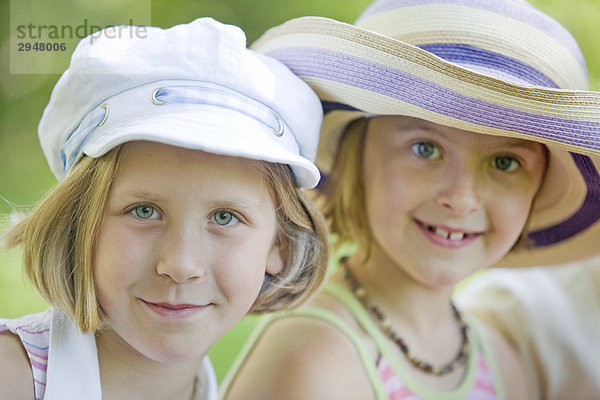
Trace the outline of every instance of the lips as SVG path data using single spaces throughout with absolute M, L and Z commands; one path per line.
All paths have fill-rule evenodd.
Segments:
M 421 229 L 425 232 L 426 236 L 437 244 L 446 246 L 455 247 L 465 245 L 471 242 L 481 235 L 483 233 L 477 231 L 456 229 L 440 226 L 432 225 L 415 219 L 415 221 Z
M 202 307 L 202 306 L 190 304 L 180 304 L 174 305 L 167 303 L 151 303 L 151 304 L 173 310 L 187 309 L 188 308 Z
M 146 306 L 156 314 L 167 319 L 178 320 L 184 320 L 208 308 L 211 304 L 200 305 L 192 304 L 174 304 L 158 302 L 152 302 L 141 299 Z

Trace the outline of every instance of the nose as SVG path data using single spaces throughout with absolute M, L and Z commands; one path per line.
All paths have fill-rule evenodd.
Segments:
M 167 277 L 177 283 L 181 283 L 193 279 L 198 279 L 206 276 L 206 270 L 201 257 L 202 250 L 202 243 L 199 232 L 172 227 L 165 231 L 160 251 L 160 256 L 156 268 L 159 275 Z
M 481 207 L 481 200 L 478 192 L 477 179 L 477 168 L 466 165 L 456 165 L 448 168 L 442 179 L 441 189 L 437 192 L 436 200 L 438 204 L 450 212 L 454 216 L 463 216 L 473 212 Z

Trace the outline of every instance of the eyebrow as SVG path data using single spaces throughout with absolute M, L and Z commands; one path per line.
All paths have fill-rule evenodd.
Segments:
M 521 148 L 530 151 L 536 151 L 536 145 L 543 145 L 537 142 L 525 139 L 496 135 L 489 135 L 472 132 L 468 133 L 482 135 L 495 138 L 503 139 L 502 146 L 517 148 Z M 436 126 L 426 123 L 418 122 L 414 122 L 408 125 L 406 128 L 424 131 L 433 134 L 441 136 L 445 138 L 449 138 L 454 134 L 451 132 L 445 132 L 442 130 L 438 130 Z
M 445 138 L 447 138 L 449 134 L 448 132 L 444 132 L 440 130 L 434 125 L 429 124 L 424 121 L 411 121 L 404 126 L 399 126 L 399 129 L 408 130 L 418 131 L 422 131 L 433 134 L 439 135 Z
M 241 207 L 248 210 L 248 209 L 259 210 L 261 207 L 261 203 L 254 202 L 243 199 L 239 199 L 227 200 L 222 200 L 216 199 L 211 201 L 210 203 L 213 207 L 218 208 L 234 208 Z
M 116 191 L 116 195 L 117 194 L 121 196 L 125 196 L 130 198 L 147 200 L 152 201 L 159 201 L 164 200 L 164 197 L 157 193 L 144 191 L 131 191 L 123 190 L 121 191 Z
M 216 194 L 214 199 L 209 199 L 208 205 L 212 208 L 242 208 L 246 210 L 260 210 L 262 203 L 253 201 L 243 198 L 236 198 L 220 199 Z M 133 192 L 124 191 L 119 193 L 119 195 L 128 197 L 134 199 L 139 199 L 144 201 L 157 202 L 166 201 L 167 197 L 154 192 L 140 191 L 131 191 Z M 225 194 L 223 197 L 227 197 Z
M 531 152 L 537 153 L 537 146 L 543 146 L 543 144 L 537 142 L 524 139 L 513 138 L 505 137 L 500 137 L 508 140 L 506 140 L 501 143 L 501 146 L 509 148 L 515 148 L 520 149 Z

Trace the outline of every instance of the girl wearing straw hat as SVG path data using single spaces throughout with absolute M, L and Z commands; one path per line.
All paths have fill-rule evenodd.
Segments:
M 462 314 L 451 301 L 454 288 L 461 280 L 486 267 L 549 265 L 597 255 L 600 230 L 600 93 L 586 92 L 587 70 L 576 42 L 561 25 L 522 0 L 378 0 L 365 10 L 354 26 L 319 17 L 298 18 L 266 32 L 252 48 L 279 59 L 317 91 L 326 112 L 319 145 L 318 165 L 328 176 L 321 188 L 325 194 L 325 211 L 337 240 L 330 281 L 308 308 L 276 315 L 261 325 L 221 388 L 228 399 L 523 399 L 528 397 L 524 369 L 514 349 L 495 331 Z
M 261 312 L 291 308 L 309 296 L 324 278 L 326 223 L 300 188 L 316 186 L 320 176 L 314 163 L 322 112 L 318 98 L 310 88 L 278 61 L 247 49 L 245 34 L 238 28 L 205 18 L 164 30 L 147 26 L 140 37 L 128 34 L 119 37 L 109 28 L 83 40 L 74 51 L 69 69 L 59 78 L 39 125 L 40 144 L 59 183 L 21 224 L 8 233 L 9 244 L 23 244 L 25 273 L 54 308 L 14 320 L 0 319 L 0 398 L 60 400 L 103 399 L 217 399 L 215 375 L 206 354 L 214 342 L 249 312 Z

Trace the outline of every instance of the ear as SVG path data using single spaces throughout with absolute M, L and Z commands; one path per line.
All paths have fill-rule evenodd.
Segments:
M 266 273 L 273 275 L 277 274 L 283 270 L 285 266 L 287 259 L 287 243 L 279 243 L 278 244 L 279 240 L 275 240 L 268 254 L 267 258 L 266 269 Z

